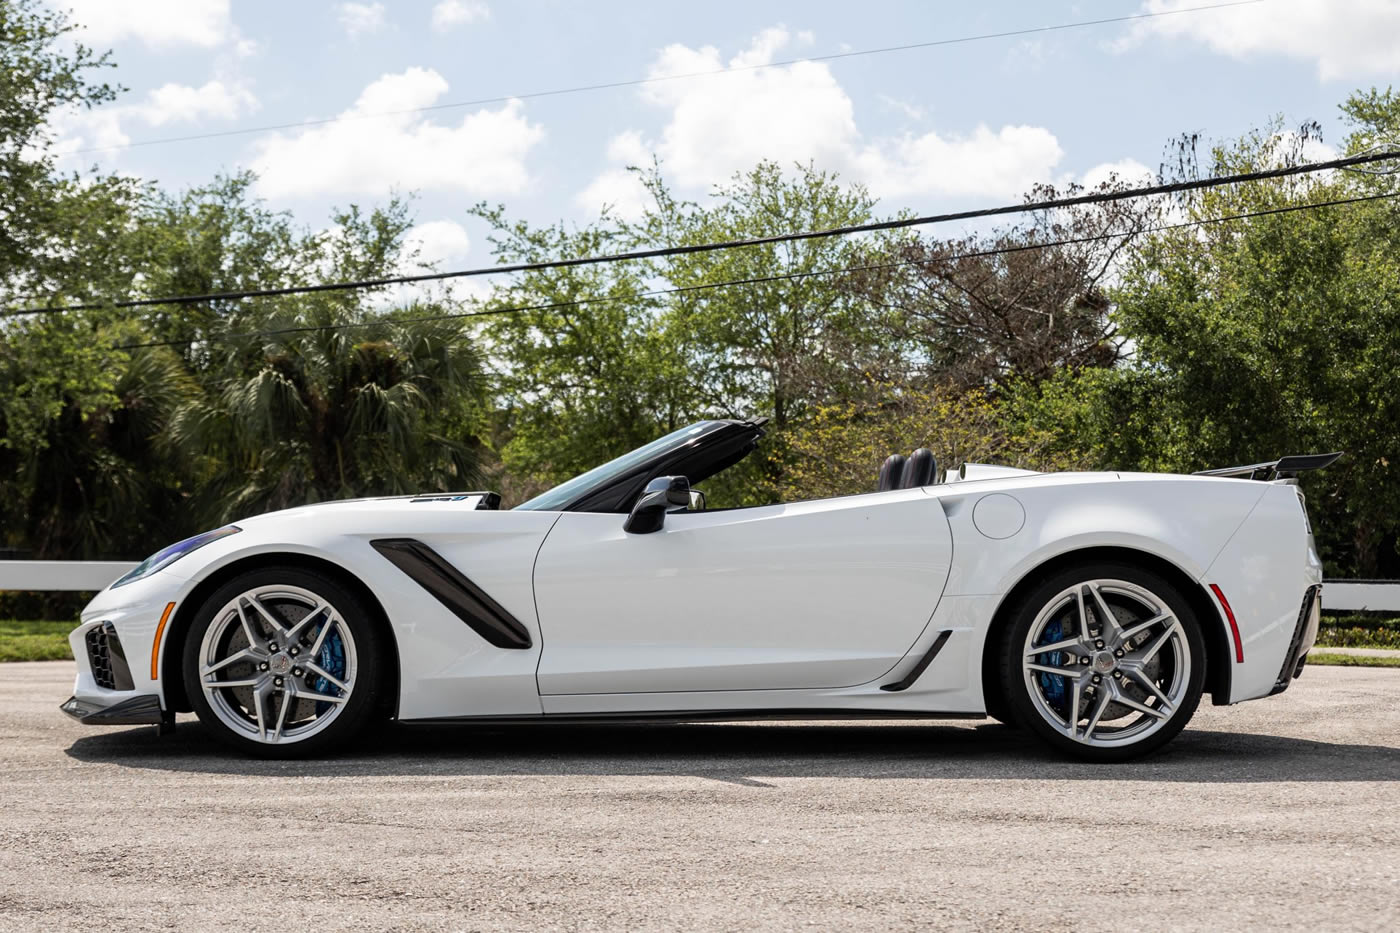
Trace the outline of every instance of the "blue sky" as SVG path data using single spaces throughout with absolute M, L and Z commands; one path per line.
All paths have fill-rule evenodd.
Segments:
M 1276 0 L 1139 21 L 562 95 L 187 142 L 130 146 L 145 140 L 513 95 L 1198 6 L 1216 0 L 998 0 L 705 2 L 500 0 L 281 0 L 54 0 L 85 25 L 84 42 L 114 51 L 116 79 L 130 89 L 118 104 L 56 120 L 57 150 L 103 148 L 66 157 L 64 165 L 92 164 L 149 178 L 173 191 L 246 166 L 260 171 L 259 195 L 312 227 L 325 226 L 331 205 L 382 202 L 391 190 L 417 193 L 418 241 L 426 257 L 450 265 L 488 261 L 483 228 L 463 213 L 477 199 L 505 203 L 512 215 L 538 222 L 586 220 L 605 200 L 625 214 L 639 209 L 638 188 L 622 169 L 657 154 L 674 186 L 693 198 L 757 159 L 810 160 L 870 186 L 887 212 L 908 208 L 921 213 L 1015 200 L 1034 181 L 1099 180 L 1112 168 L 1129 175 L 1156 168 L 1167 140 L 1186 130 L 1217 138 L 1237 135 L 1273 115 L 1322 121 L 1329 142 L 1344 134 L 1336 106 L 1353 88 L 1393 82 L 1400 70 L 1400 0 Z

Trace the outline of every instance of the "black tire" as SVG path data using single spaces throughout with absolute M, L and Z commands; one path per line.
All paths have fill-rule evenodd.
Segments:
M 1099 762 L 1126 761 L 1152 753 L 1177 736 L 1193 716 L 1203 692 L 1207 659 L 1201 622 L 1178 588 L 1157 573 L 1132 564 L 1117 562 L 1087 562 L 1053 572 L 1024 593 L 1009 610 L 999 646 L 998 672 L 1001 701 L 1012 722 L 1030 731 L 1059 752 L 1084 760 Z M 1113 746 L 1093 745 L 1066 735 L 1067 726 L 1055 727 L 1036 705 L 1022 668 L 1023 648 L 1039 614 L 1063 591 L 1091 580 L 1118 580 L 1141 587 L 1163 602 L 1179 623 L 1189 658 L 1189 675 L 1184 678 L 1184 690 L 1167 720 L 1137 741 Z
M 307 758 L 323 756 L 339 751 L 382 714 L 386 706 L 383 692 L 389 680 L 385 667 L 390 656 L 374 611 L 358 595 L 331 577 L 305 568 L 271 568 L 250 571 L 233 578 L 213 593 L 199 609 L 185 638 L 181 667 L 186 693 L 198 718 L 217 739 L 251 756 L 271 758 Z M 203 691 L 199 674 L 203 639 L 224 608 L 239 595 L 264 586 L 288 586 L 306 590 L 333 606 L 348 630 L 355 649 L 357 669 L 346 705 L 322 730 L 303 739 L 270 744 L 242 734 L 221 720 Z

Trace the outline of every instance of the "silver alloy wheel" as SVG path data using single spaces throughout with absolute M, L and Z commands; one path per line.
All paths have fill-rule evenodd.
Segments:
M 1073 740 L 1090 746 L 1115 747 L 1136 743 L 1155 733 L 1172 719 L 1188 690 L 1192 660 L 1184 629 L 1165 601 L 1142 586 L 1121 580 L 1094 579 L 1064 589 L 1045 604 L 1030 627 L 1022 652 L 1022 671 L 1034 708 L 1051 726 Z
M 207 703 L 221 722 L 238 734 L 269 745 L 302 741 L 326 729 L 345 708 L 354 687 L 357 668 L 354 638 L 337 609 L 311 591 L 291 585 L 272 584 L 255 587 L 230 600 L 215 615 L 201 642 L 199 680 Z

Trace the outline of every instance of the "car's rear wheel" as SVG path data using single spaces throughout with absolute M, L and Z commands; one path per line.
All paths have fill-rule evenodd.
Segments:
M 1203 691 L 1206 657 L 1200 623 L 1179 590 L 1159 575 L 1129 564 L 1095 563 L 1061 570 L 1034 586 L 1013 608 L 1001 643 L 1000 672 L 1005 705 L 1015 720 L 1058 749 L 1089 761 L 1124 761 L 1154 751 L 1176 736 L 1193 716 Z
M 337 750 L 363 728 L 381 707 L 383 649 L 371 609 L 340 583 L 321 574 L 298 568 L 268 568 L 239 575 L 217 590 L 198 611 L 186 640 L 182 667 L 186 690 L 199 719 L 220 739 L 250 753 L 270 757 L 305 757 Z

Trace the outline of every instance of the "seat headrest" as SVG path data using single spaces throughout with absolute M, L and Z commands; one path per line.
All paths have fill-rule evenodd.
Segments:
M 926 448 L 919 448 L 913 452 L 904 464 L 898 488 L 905 489 L 933 485 L 936 473 L 936 461 L 932 452 Z
M 907 458 L 901 454 L 892 454 L 885 460 L 880 469 L 877 491 L 882 492 L 898 489 L 902 478 Z

